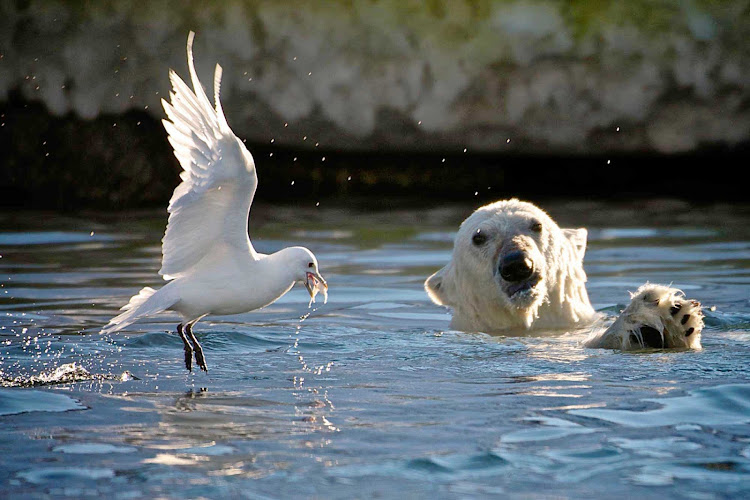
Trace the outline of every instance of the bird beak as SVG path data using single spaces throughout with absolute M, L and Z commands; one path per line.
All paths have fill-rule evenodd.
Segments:
M 310 305 L 315 301 L 315 297 L 318 292 L 322 292 L 324 296 L 324 304 L 327 303 L 327 295 L 328 285 L 321 275 L 315 272 L 307 272 L 306 279 L 304 284 L 311 298 Z

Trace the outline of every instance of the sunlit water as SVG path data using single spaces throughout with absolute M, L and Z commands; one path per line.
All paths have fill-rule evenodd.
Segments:
M 628 207 L 594 204 L 545 206 L 562 224 L 590 227 L 590 244 L 585 260 L 594 307 L 613 314 L 627 302 L 627 292 L 646 281 L 673 283 L 709 307 L 703 352 L 649 351 L 630 353 L 582 348 L 587 331 L 558 332 L 530 337 L 507 337 L 449 331 L 447 311 L 431 304 L 422 289 L 423 279 L 448 261 L 455 227 L 474 207 L 380 211 L 259 207 L 253 214 L 252 236 L 259 251 L 270 252 L 291 244 L 305 244 L 315 252 L 330 286 L 330 302 L 308 309 L 305 289 L 296 289 L 264 310 L 233 317 L 206 319 L 195 328 L 207 355 L 209 375 L 184 370 L 181 340 L 173 332 L 178 319 L 169 313 L 136 324 L 126 333 L 104 338 L 96 332 L 143 285 L 157 286 L 163 214 L 69 217 L 44 214 L 0 215 L 0 471 L 0 496 L 139 497 L 249 497 L 253 498 L 454 497 L 517 496 L 533 498 L 563 497 L 724 498 L 750 495 L 750 233 L 747 207 L 705 207 L 684 212 L 685 207 L 669 203 Z

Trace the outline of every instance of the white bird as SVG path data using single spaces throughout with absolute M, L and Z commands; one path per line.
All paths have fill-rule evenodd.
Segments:
M 214 109 L 198 79 L 193 62 L 192 47 L 194 34 L 191 30 L 187 43 L 187 60 L 194 91 L 173 70 L 169 72 L 172 88 L 169 101 L 161 100 L 168 119 L 163 122 L 176 157 L 184 170 L 168 206 L 169 217 L 162 247 L 162 266 L 159 272 L 168 283 L 157 291 L 146 286 L 122 308 L 123 312 L 114 318 L 102 329 L 102 334 L 121 330 L 141 318 L 167 310 L 177 311 L 183 319 L 176 329 L 184 344 L 186 369 L 192 370 L 192 356 L 202 370 L 207 371 L 203 350 L 191 329 L 197 321 L 209 314 L 227 315 L 248 312 L 273 303 L 299 282 L 304 283 L 313 302 L 318 291 L 322 291 L 327 301 L 327 284 L 319 273 L 317 259 L 311 251 L 302 247 L 289 247 L 269 255 L 256 252 L 248 236 L 248 214 L 258 183 L 253 157 L 227 123 L 219 98 L 222 69 L 216 64 L 214 80 Z

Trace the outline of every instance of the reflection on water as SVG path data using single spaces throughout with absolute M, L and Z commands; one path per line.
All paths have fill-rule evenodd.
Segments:
M 583 409 L 570 411 L 572 414 L 604 420 L 622 425 L 636 427 L 653 427 L 692 423 L 702 425 L 715 425 L 720 424 L 731 425 L 742 424 L 750 422 L 750 384 L 729 384 L 716 387 L 709 387 L 691 392 L 688 396 L 659 399 L 645 399 L 664 406 L 656 410 L 642 411 L 595 409 Z
M 139 323 L 124 335 L 100 336 L 98 330 L 141 285 L 159 286 L 159 244 L 164 221 L 162 214 L 61 218 L 32 215 L 0 216 L 0 418 L 2 422 L 0 496 L 137 497 L 481 497 L 485 496 L 626 497 L 737 497 L 750 495 L 750 347 L 750 234 L 746 207 L 707 207 L 686 218 L 683 212 L 590 204 L 546 207 L 563 225 L 590 226 L 590 242 L 586 258 L 590 293 L 597 309 L 614 315 L 628 299 L 627 293 L 646 281 L 673 283 L 709 306 L 703 352 L 646 351 L 634 354 L 581 348 L 588 331 L 552 332 L 531 336 L 467 334 L 448 330 L 449 314 L 429 302 L 421 287 L 424 278 L 447 261 L 457 225 L 474 207 L 358 213 L 333 210 L 256 207 L 252 238 L 261 252 L 304 243 L 315 252 L 330 286 L 330 301 L 308 311 L 305 290 L 296 290 L 262 311 L 204 321 L 195 331 L 213 361 L 209 374 L 187 374 L 181 364 L 182 343 L 173 331 L 178 319 L 168 314 Z
M 21 391 L 4 389 L 0 389 L 0 415 L 13 415 L 34 412 L 61 412 L 86 408 L 74 399 L 62 394 L 41 392 L 37 391 Z

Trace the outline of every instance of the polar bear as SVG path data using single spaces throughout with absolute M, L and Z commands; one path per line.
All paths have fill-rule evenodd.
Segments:
M 496 202 L 479 208 L 462 223 L 456 236 L 451 261 L 425 281 L 425 290 L 435 303 L 449 307 L 453 312 L 451 327 L 462 331 L 503 332 L 526 332 L 545 329 L 578 328 L 590 326 L 603 316 L 592 308 L 585 285 L 587 279 L 583 266 L 587 240 L 587 229 L 562 229 L 542 210 L 531 203 L 510 199 Z M 630 304 L 606 330 L 593 332 L 586 343 L 587 347 L 616 348 L 625 350 L 643 348 L 701 348 L 700 338 L 703 325 L 701 306 L 697 301 L 686 299 L 681 291 L 666 286 L 645 284 L 632 295 Z

